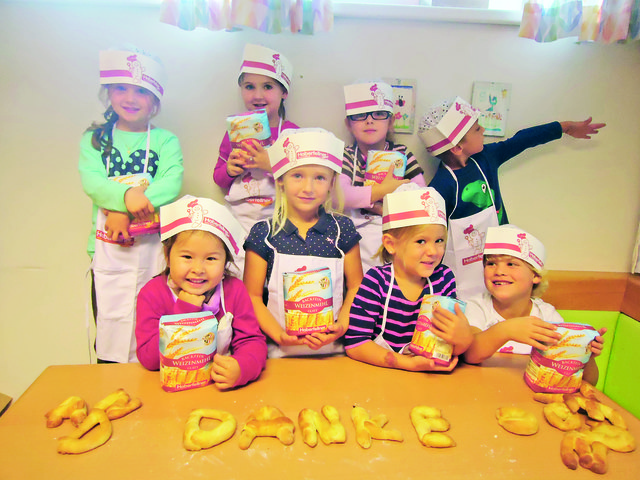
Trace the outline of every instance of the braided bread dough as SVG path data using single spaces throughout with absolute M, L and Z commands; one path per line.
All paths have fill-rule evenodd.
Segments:
M 57 452 L 63 454 L 78 454 L 87 452 L 100 446 L 107 442 L 111 436 L 112 432 L 112 428 L 111 423 L 106 414 L 103 410 L 96 409 L 92 409 L 84 420 L 73 433 L 68 436 L 60 438 L 58 442 Z
M 196 409 L 191 412 L 187 420 L 183 437 L 183 444 L 186 450 L 195 451 L 210 448 L 223 442 L 232 437 L 236 430 L 237 424 L 235 417 L 228 412 L 212 409 Z M 200 423 L 203 418 L 209 418 L 219 420 L 221 423 L 211 430 L 201 430 Z
M 388 422 L 388 418 L 385 415 L 381 414 L 371 418 L 368 413 L 364 408 L 358 406 L 354 406 L 351 413 L 351 417 L 356 430 L 356 441 L 361 447 L 367 449 L 371 447 L 372 439 L 397 441 L 402 443 L 403 439 L 401 432 L 394 430 L 387 430 L 383 428 Z
M 539 426 L 537 418 L 532 413 L 517 407 L 501 407 L 496 412 L 496 417 L 500 425 L 509 432 L 519 435 L 532 435 L 538 432 Z
M 65 419 L 69 418 L 74 426 L 78 427 L 87 416 L 87 405 L 84 400 L 77 396 L 71 396 L 65 400 L 58 406 L 46 413 L 45 416 L 47 419 L 46 426 L 49 428 L 55 428 L 62 424 Z
M 411 421 L 415 429 L 419 439 L 422 444 L 428 447 L 443 448 L 452 447 L 456 445 L 455 441 L 448 435 L 442 432 L 448 431 L 450 427 L 449 422 L 441 416 L 441 411 L 436 408 L 425 406 L 418 406 L 413 408 L 410 414 Z
M 121 388 L 120 388 L 95 404 L 93 409 L 99 409 L 105 411 L 107 417 L 111 420 L 120 418 L 139 408 L 142 404 L 139 399 L 133 399 Z
M 608 447 L 604 444 L 598 441 L 591 441 L 588 435 L 583 432 L 575 431 L 570 431 L 565 434 L 561 443 L 561 458 L 565 466 L 573 470 L 579 465 L 596 473 L 601 474 L 606 473 L 608 466 L 607 461 Z
M 239 442 L 239 447 L 244 450 L 248 449 L 255 437 L 259 436 L 276 437 L 285 445 L 292 445 L 295 439 L 294 434 L 295 427 L 292 421 L 287 417 L 276 407 L 268 406 L 263 406 L 256 412 L 250 415 L 240 435 Z
M 340 420 L 339 414 L 336 408 L 325 404 L 322 408 L 322 414 L 310 409 L 303 409 L 299 414 L 298 421 L 303 437 L 304 442 L 311 447 L 315 447 L 318 442 L 318 433 L 325 446 L 334 443 L 344 443 L 346 440 L 346 431 Z

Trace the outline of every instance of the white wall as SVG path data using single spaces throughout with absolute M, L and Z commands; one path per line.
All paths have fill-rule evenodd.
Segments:
M 82 191 L 77 170 L 78 144 L 82 131 L 103 112 L 97 98 L 97 51 L 129 42 L 160 55 L 169 70 L 169 84 L 157 124 L 176 133 L 182 142 L 185 170 L 183 193 L 222 198 L 211 178 L 226 115 L 243 110 L 235 82 L 244 43 L 262 43 L 283 52 L 295 66 L 294 88 L 287 102 L 288 117 L 302 126 L 322 126 L 344 138 L 342 86 L 358 79 L 382 76 L 418 79 L 418 115 L 433 103 L 456 94 L 469 98 L 474 79 L 513 83 L 512 104 L 508 126 L 510 135 L 522 127 L 554 120 L 579 120 L 590 116 L 609 125 L 591 142 L 567 138 L 522 154 L 501 169 L 501 183 L 511 220 L 538 236 L 548 247 L 550 269 L 628 271 L 640 207 L 640 90 L 640 45 L 577 45 L 569 39 L 543 45 L 517 37 L 517 27 L 466 24 L 336 19 L 333 33 L 313 36 L 272 36 L 249 30 L 238 32 L 183 31 L 159 22 L 157 8 L 69 6 L 0 2 L 0 229 L 0 391 L 18 397 L 47 365 L 89 362 L 85 309 L 88 287 L 85 277 L 89 261 L 84 249 L 90 225 L 91 203 Z M 398 140 L 409 145 L 423 163 L 429 180 L 437 163 L 427 157 L 416 136 L 402 136 Z

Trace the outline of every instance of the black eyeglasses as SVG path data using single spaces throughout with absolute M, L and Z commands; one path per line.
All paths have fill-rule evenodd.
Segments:
M 347 117 L 352 121 L 364 121 L 370 116 L 375 120 L 386 120 L 391 116 L 391 112 L 387 111 L 375 111 L 371 112 L 361 113 L 350 115 Z

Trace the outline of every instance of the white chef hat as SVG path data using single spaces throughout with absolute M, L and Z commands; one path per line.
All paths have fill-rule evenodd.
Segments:
M 274 144 L 267 149 L 274 178 L 278 178 L 294 167 L 305 165 L 320 165 L 325 166 L 340 174 L 342 170 L 342 161 L 344 150 L 344 143 L 330 132 L 320 128 L 304 128 L 300 129 L 287 129 L 282 131 Z
M 509 255 L 520 259 L 528 263 L 538 271 L 543 269 L 546 256 L 545 247 L 537 238 L 514 225 L 509 224 L 496 227 L 488 227 L 486 235 L 483 255 Z
M 460 97 L 456 97 L 455 99 L 442 102 L 430 108 L 420 121 L 418 130 L 418 134 L 430 153 L 435 156 L 448 150 L 457 145 L 479 117 L 481 112 Z
M 383 201 L 382 231 L 396 228 L 420 225 L 428 225 L 433 224 L 447 226 L 447 220 L 445 211 L 445 202 L 441 195 L 433 187 L 419 187 L 411 182 L 400 186 L 393 192 L 384 196 Z
M 191 230 L 200 230 L 212 233 L 222 240 L 232 254 L 237 255 L 240 251 L 242 241 L 245 233 L 241 225 L 226 207 L 211 199 L 186 195 L 176 201 L 160 208 L 161 240 L 163 241 L 184 231 Z
M 166 81 L 166 75 L 164 67 L 159 60 L 141 52 L 126 50 L 106 50 L 100 52 L 99 57 L 100 79 L 100 84 L 105 85 L 120 83 L 133 85 L 143 87 L 152 92 L 158 99 L 162 98 Z
M 263 46 L 251 44 L 247 44 L 244 49 L 243 56 L 243 60 L 239 74 L 248 73 L 264 75 L 279 81 L 285 88 L 288 92 L 290 88 L 293 75 L 293 67 L 286 57 L 278 52 Z
M 389 84 L 382 82 L 369 82 L 347 85 L 344 88 L 345 108 L 347 116 L 361 113 L 366 113 L 376 111 L 385 111 L 394 112 L 395 95 L 392 88 Z

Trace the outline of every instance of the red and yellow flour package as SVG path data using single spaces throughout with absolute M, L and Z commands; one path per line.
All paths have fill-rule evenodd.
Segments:
M 545 352 L 533 347 L 530 358 L 524 374 L 524 380 L 534 392 L 569 393 L 576 392 L 580 387 L 584 368 L 591 356 L 589 345 L 599 334 L 591 325 L 572 323 L 558 323 L 557 330 L 562 336 L 558 343 L 549 347 Z
M 251 139 L 258 141 L 264 147 L 268 146 L 272 144 L 271 134 L 271 130 L 269 125 L 267 111 L 264 109 L 257 110 L 227 117 L 227 130 L 232 148 L 243 148 L 243 143 Z
M 165 315 L 160 318 L 159 332 L 160 364 L 161 381 L 163 390 L 172 392 L 201 387 L 211 383 L 211 372 L 213 357 L 216 351 L 216 342 L 218 322 L 214 315 L 207 311 L 188 314 Z
M 284 290 L 285 328 L 288 335 L 304 335 L 317 332 L 328 332 L 328 326 L 334 323 L 332 285 L 331 272 L 329 268 L 323 268 L 312 270 L 283 273 Z
M 407 158 L 403 153 L 396 151 L 391 151 L 369 150 L 367 157 L 364 185 L 368 186 L 381 183 L 386 176 L 391 165 L 394 165 L 393 175 L 396 179 L 400 180 L 404 178 L 406 168 Z
M 466 307 L 466 303 L 462 301 L 449 297 L 433 295 L 425 295 L 422 301 L 414 333 L 411 342 L 408 347 L 412 353 L 433 359 L 436 364 L 448 366 L 450 364 L 453 353 L 453 346 L 430 331 L 432 324 L 432 317 L 434 308 L 438 305 L 454 313 L 455 313 L 455 304 L 459 304 L 463 312 Z

